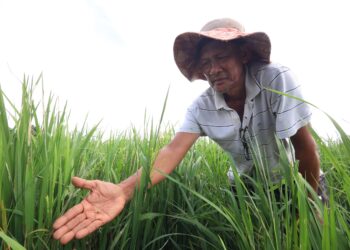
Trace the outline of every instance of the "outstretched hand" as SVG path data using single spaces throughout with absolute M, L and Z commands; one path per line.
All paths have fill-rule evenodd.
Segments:
M 84 198 L 82 202 L 76 205 L 70 209 L 63 215 L 56 220 L 53 225 L 54 232 L 53 237 L 58 240 L 63 244 L 65 244 L 72 240 L 73 238 L 80 239 L 93 232 L 116 217 L 123 209 L 127 200 L 123 190 L 117 185 L 112 183 L 95 180 L 91 181 L 76 177 L 72 177 L 72 182 L 76 187 L 90 190 L 90 193 Z

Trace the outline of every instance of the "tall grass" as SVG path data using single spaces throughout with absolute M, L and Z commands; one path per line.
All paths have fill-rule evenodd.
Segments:
M 241 177 L 235 172 L 237 192 L 232 193 L 226 174 L 229 166 L 233 164 L 226 154 L 209 140 L 201 139 L 190 151 L 177 169 L 164 181 L 151 189 L 147 189 L 148 178 L 146 173 L 134 198 L 117 218 L 92 235 L 63 247 L 51 238 L 53 221 L 68 208 L 81 201 L 86 193 L 72 187 L 69 180 L 75 175 L 90 179 L 99 179 L 117 183 L 131 175 L 141 166 L 148 172 L 159 149 L 171 140 L 175 130 L 170 126 L 163 126 L 162 117 L 157 124 L 146 116 L 142 133 L 135 128 L 114 134 L 107 141 L 95 126 L 91 130 L 85 127 L 72 129 L 68 127 L 69 115 L 66 108 L 59 110 L 53 97 L 49 96 L 45 104 L 33 101 L 33 93 L 38 87 L 42 79 L 35 81 L 24 77 L 21 106 L 16 108 L 0 89 L 0 248 L 26 249 L 350 249 L 350 174 L 350 161 L 349 138 L 333 120 L 341 136 L 339 140 L 324 140 L 314 133 L 320 152 L 322 167 L 326 174 L 330 198 L 328 206 L 324 206 L 310 187 L 298 173 L 297 168 L 289 163 L 282 145 L 280 145 L 281 158 L 284 174 L 283 184 L 287 184 L 288 190 L 279 184 L 271 184 L 262 156 L 257 151 L 253 160 L 258 167 L 253 178 Z M 281 195 L 280 200 L 275 197 L 277 189 Z M 242 178 L 248 179 L 249 188 Z M 310 199 L 307 193 L 313 194 L 314 198 Z M 10 120 L 15 124 L 10 127 Z

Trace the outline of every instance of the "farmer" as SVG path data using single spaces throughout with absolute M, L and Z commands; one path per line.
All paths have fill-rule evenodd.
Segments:
M 270 63 L 271 44 L 268 36 L 264 32 L 246 33 L 242 25 L 231 19 L 217 19 L 206 24 L 200 32 L 189 32 L 178 35 L 174 43 L 174 56 L 176 64 L 184 76 L 190 81 L 199 79 L 206 80 L 210 86 L 202 95 L 198 97 L 188 109 L 184 122 L 170 143 L 161 149 L 154 163 L 150 176 L 153 186 L 165 178 L 164 173 L 168 174 L 173 171 L 200 136 L 207 136 L 212 139 L 231 155 L 235 166 L 239 174 L 249 174 L 253 168 L 252 153 L 254 146 L 259 149 L 267 163 L 272 181 L 280 179 L 278 146 L 276 138 L 280 140 L 289 153 L 294 151 L 294 156 L 299 162 L 299 171 L 316 191 L 320 174 L 320 164 L 315 142 L 308 129 L 311 116 L 311 112 L 307 104 L 301 101 L 302 96 L 300 86 L 288 68 L 278 64 Z M 135 174 L 118 184 L 109 183 L 98 180 L 85 180 L 74 176 L 72 182 L 76 187 L 90 190 L 90 194 L 79 204 L 73 207 L 55 221 L 53 227 L 55 231 L 53 237 L 65 244 L 74 238 L 79 239 L 84 237 L 118 216 L 128 201 L 132 198 L 134 190 L 140 180 L 142 167 Z M 293 148 L 286 142 L 290 139 Z M 228 176 L 233 180 L 232 171 Z M 288 94 L 282 96 L 280 92 Z

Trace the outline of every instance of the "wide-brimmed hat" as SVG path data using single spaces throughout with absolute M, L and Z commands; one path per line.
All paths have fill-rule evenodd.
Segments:
M 174 58 L 177 65 L 181 72 L 188 80 L 193 81 L 197 79 L 205 80 L 204 74 L 197 69 L 196 60 L 197 51 L 201 40 L 204 38 L 227 42 L 240 39 L 245 41 L 244 42 L 253 55 L 252 60 L 266 62 L 266 63 L 270 62 L 271 46 L 270 40 L 267 34 L 263 32 L 246 33 L 242 24 L 230 18 L 224 18 L 220 19 L 216 19 L 209 22 L 198 32 L 186 32 L 177 36 L 174 43 Z

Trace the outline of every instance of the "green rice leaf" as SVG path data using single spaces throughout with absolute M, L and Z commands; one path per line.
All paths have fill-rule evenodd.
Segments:
M 25 248 L 15 240 L 11 238 L 2 231 L 0 231 L 0 238 L 2 238 L 6 243 L 6 244 L 14 250 L 24 250 L 27 248 Z

